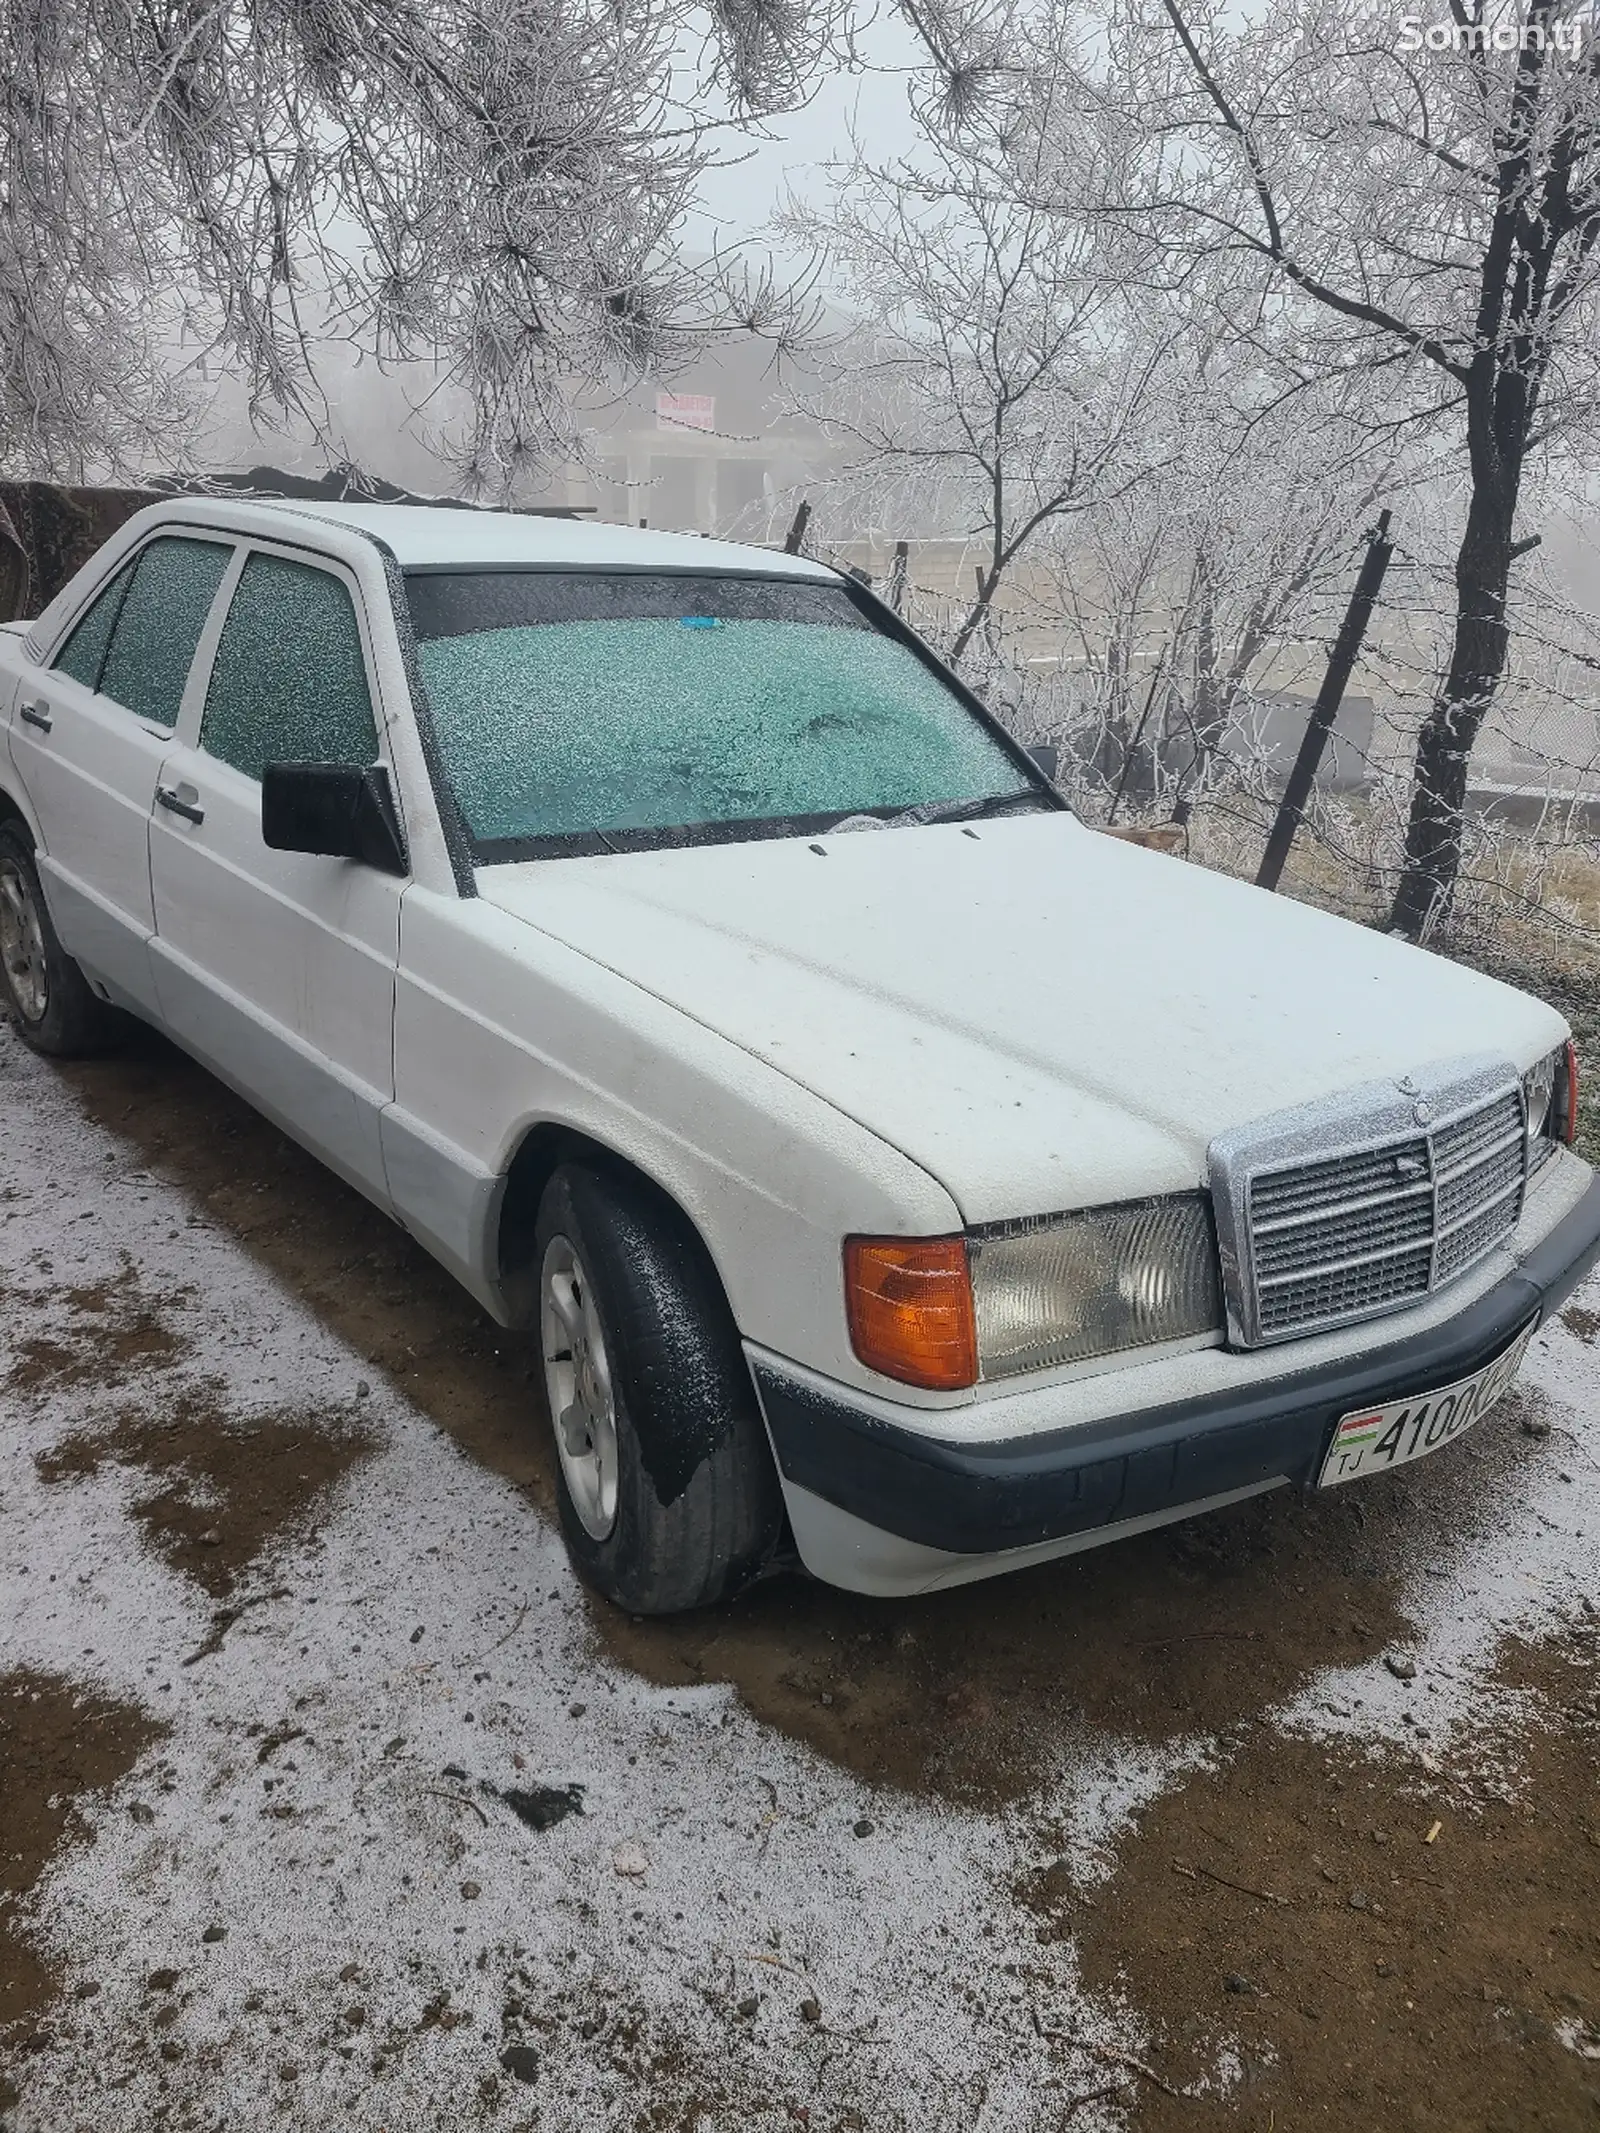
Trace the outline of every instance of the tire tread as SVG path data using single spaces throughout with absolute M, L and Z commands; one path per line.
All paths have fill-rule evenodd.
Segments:
M 600 1300 L 617 1394 L 620 1464 L 618 1520 L 607 1540 L 596 1542 L 579 1522 L 557 1468 L 563 1527 L 574 1561 L 588 1580 L 634 1614 L 666 1614 L 701 1607 L 732 1596 L 762 1574 L 782 1535 L 783 1511 L 776 1470 L 743 1351 L 709 1253 L 673 1203 L 631 1173 L 567 1163 L 553 1175 L 541 1205 L 536 1246 L 540 1257 L 559 1226 L 578 1248 Z M 665 1493 L 651 1476 L 666 1473 Z

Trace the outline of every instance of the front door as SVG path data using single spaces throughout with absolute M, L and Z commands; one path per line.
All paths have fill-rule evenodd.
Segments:
M 163 535 L 147 543 L 119 569 L 74 626 L 46 672 L 24 677 L 15 705 L 11 733 L 13 760 L 39 820 L 42 843 L 37 859 L 52 918 L 64 946 L 110 996 L 149 1015 L 157 1011 L 148 948 L 154 925 L 147 837 L 158 774 L 176 726 L 193 657 L 234 550 L 229 540 Z
M 393 1094 L 392 1029 L 402 881 L 352 861 L 268 849 L 261 837 L 261 772 L 269 761 L 369 764 L 384 760 L 357 585 L 341 571 L 253 542 L 246 550 L 212 659 L 195 744 L 169 747 L 162 765 L 150 835 L 156 935 L 151 952 L 163 1019 L 184 1044 L 360 1189 L 387 1203 L 378 1116 Z

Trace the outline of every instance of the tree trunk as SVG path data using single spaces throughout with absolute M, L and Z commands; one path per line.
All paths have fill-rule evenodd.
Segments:
M 1192 789 L 1203 776 L 1223 736 L 1226 714 L 1220 705 L 1215 622 L 1215 602 L 1209 567 L 1203 558 L 1200 565 L 1199 617 L 1195 661 L 1195 683 L 1189 727 L 1190 760 L 1179 768 L 1170 820 L 1176 826 L 1186 828 L 1192 812 Z
M 974 635 L 987 620 L 1003 566 L 998 560 L 986 571 L 981 565 L 976 568 L 976 599 L 952 642 L 946 663 L 953 669 L 958 666 Z
M 1522 454 L 1514 450 L 1497 453 L 1493 469 L 1476 468 L 1468 519 L 1456 563 L 1456 615 L 1451 655 L 1444 681 L 1419 736 L 1404 862 L 1391 917 L 1391 929 L 1416 943 L 1450 910 L 1461 859 L 1463 817 L 1470 756 L 1504 670 L 1508 641 L 1506 603 Z

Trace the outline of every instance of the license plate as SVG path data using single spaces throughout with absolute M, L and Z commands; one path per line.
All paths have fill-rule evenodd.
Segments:
M 1481 1419 L 1511 1385 L 1536 1327 L 1531 1324 L 1509 1347 L 1477 1373 L 1443 1388 L 1405 1400 L 1347 1414 L 1339 1421 L 1320 1474 L 1319 1487 L 1330 1487 L 1421 1458 L 1454 1440 Z

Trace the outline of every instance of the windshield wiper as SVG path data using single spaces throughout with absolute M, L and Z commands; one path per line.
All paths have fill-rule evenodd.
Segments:
M 1032 790 L 1004 796 L 990 796 L 973 800 L 928 803 L 906 809 L 888 818 L 889 826 L 914 825 L 965 821 L 1008 810 L 1021 805 L 1043 808 L 1045 804 L 1042 794 Z

